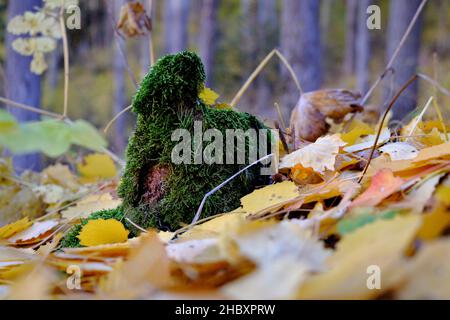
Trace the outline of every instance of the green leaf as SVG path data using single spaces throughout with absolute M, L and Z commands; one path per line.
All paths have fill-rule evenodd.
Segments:
M 16 120 L 15 117 L 5 110 L 1 109 L 0 110 L 0 133 L 10 132 L 10 131 L 18 129 L 18 125 Z
M 358 229 L 379 219 L 391 219 L 395 217 L 398 211 L 388 210 L 390 211 L 385 211 L 377 214 L 367 213 L 363 213 L 355 217 L 347 218 L 342 220 L 338 222 L 337 227 L 339 234 L 344 235 L 352 232 Z
M 107 142 L 91 124 L 83 120 L 78 120 L 71 124 L 72 138 L 72 143 L 96 151 L 100 151 L 107 146 Z

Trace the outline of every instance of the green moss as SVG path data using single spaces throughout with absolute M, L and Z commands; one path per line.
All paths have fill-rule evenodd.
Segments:
M 144 228 L 152 227 L 173 230 L 184 224 L 191 222 L 204 195 L 248 164 L 187 164 L 175 165 L 171 160 L 171 154 L 178 141 L 171 141 L 172 132 L 177 129 L 186 129 L 193 134 L 195 121 L 202 121 L 203 132 L 209 129 L 218 129 L 225 138 L 226 129 L 259 129 L 264 128 L 263 124 L 252 115 L 231 110 L 215 109 L 204 104 L 197 98 L 204 84 L 205 76 L 202 62 L 195 53 L 183 52 L 178 54 L 166 56 L 156 63 L 142 82 L 133 102 L 133 110 L 137 115 L 137 122 L 134 135 L 129 140 L 126 157 L 127 163 L 117 194 L 123 199 L 122 208 L 123 214 L 136 224 Z M 253 166 L 207 199 L 202 213 L 202 217 L 232 210 L 240 205 L 240 198 L 253 190 L 255 186 L 265 183 L 265 177 L 259 176 L 260 166 Z M 131 226 L 128 226 L 134 235 L 139 232 Z M 247 154 L 250 147 L 248 139 L 245 144 Z M 150 188 L 148 184 L 156 183 L 157 187 Z M 204 142 L 203 147 L 209 144 Z

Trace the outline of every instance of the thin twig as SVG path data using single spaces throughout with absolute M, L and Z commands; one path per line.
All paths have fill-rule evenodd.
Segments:
M 433 102 L 434 98 L 432 95 L 428 100 L 420 114 L 417 117 L 409 133 L 409 136 L 413 135 L 414 132 L 417 126 L 421 120 L 422 120 L 423 116 L 428 109 L 432 102 Z
M 58 119 L 62 119 L 63 115 L 49 111 L 26 105 L 21 103 L 15 102 L 6 98 L 2 97 L 0 97 L 0 102 L 1 102 L 8 106 L 17 108 L 21 109 L 40 114 L 54 118 Z
M 219 190 L 225 185 L 231 181 L 243 172 L 247 170 L 251 167 L 275 155 L 272 153 L 270 154 L 265 156 L 250 164 L 236 173 L 230 177 L 213 189 L 207 193 L 205 195 L 202 200 L 200 205 L 191 223 L 191 225 L 196 223 L 199 219 L 201 215 L 203 207 L 208 197 L 213 194 Z
M 129 106 L 125 108 L 115 115 L 108 123 L 105 127 L 104 129 L 104 133 L 107 133 L 114 122 L 122 115 L 132 108 L 132 105 L 129 105 Z
M 380 122 L 376 137 L 366 164 L 361 176 L 358 181 L 360 183 L 364 177 L 364 176 L 367 171 L 373 157 L 375 151 L 378 144 L 378 141 L 382 131 L 385 119 L 395 103 L 404 91 L 408 88 L 410 84 L 417 80 L 418 77 L 419 76 L 415 75 L 409 79 L 402 87 L 398 93 L 395 96 L 390 103 L 383 116 Z
M 423 0 L 416 11 L 416 12 L 408 26 L 403 36 L 395 50 L 388 63 L 382 75 L 386 73 L 387 70 L 391 68 L 400 51 L 407 39 L 418 19 L 426 4 L 429 0 Z M 361 104 L 364 105 L 372 94 L 383 78 L 381 75 L 375 82 L 366 94 L 362 100 Z
M 280 121 L 282 126 L 283 126 L 283 130 L 286 130 L 287 126 L 286 121 L 285 121 L 279 105 L 276 101 L 274 104 L 276 108 L 278 115 Z
M 417 76 L 422 79 L 428 82 L 432 85 L 442 93 L 447 96 L 450 97 L 450 91 L 442 86 L 438 82 L 427 75 L 422 73 L 418 73 Z
M 301 95 L 303 94 L 303 90 L 297 77 L 293 69 L 287 60 L 277 49 L 273 49 L 260 63 L 257 67 L 252 73 L 240 89 L 232 100 L 230 104 L 233 107 L 235 107 L 237 103 L 241 98 L 251 84 L 268 63 L 271 59 L 275 55 L 281 60 L 288 70 L 294 81 Z
M 68 105 L 69 83 L 69 54 L 68 41 L 64 18 L 63 12 L 64 8 L 64 5 L 61 9 L 59 16 L 63 47 L 64 65 L 64 101 L 63 118 L 67 117 L 68 109 Z
M 148 38 L 149 50 L 150 66 L 153 66 L 155 62 L 154 46 L 153 43 L 152 30 L 148 30 Z M 153 0 L 148 0 L 148 7 L 149 13 L 148 15 L 152 22 L 152 16 Z

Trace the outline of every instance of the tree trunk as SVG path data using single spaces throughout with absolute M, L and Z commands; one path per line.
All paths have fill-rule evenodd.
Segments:
M 126 49 L 126 43 L 122 37 L 116 37 L 111 40 L 118 42 L 114 44 L 113 67 L 113 75 L 114 79 L 113 86 L 114 97 L 113 102 L 113 113 L 117 114 L 123 110 L 127 105 L 127 96 L 125 79 L 126 69 L 126 63 L 120 48 Z M 127 141 L 127 114 L 124 114 L 117 119 L 114 125 L 114 132 L 113 141 L 114 151 L 119 154 L 123 153 L 125 149 Z M 116 0 L 114 3 L 114 21 L 117 21 L 119 16 L 121 7 L 128 1 L 126 0 Z
M 14 101 L 35 107 L 40 107 L 41 99 L 41 77 L 31 72 L 30 69 L 31 57 L 23 56 L 16 52 L 12 48 L 12 43 L 17 37 L 7 32 L 6 37 L 6 76 L 8 84 L 6 90 L 7 98 Z M 15 156 L 13 159 L 15 169 L 19 173 L 27 169 L 34 170 L 40 170 L 41 166 L 41 156 L 38 154 L 27 154 L 29 155 Z M 17 15 L 22 14 L 26 11 L 34 11 L 34 7 L 42 7 L 42 0 L 28 0 L 26 1 L 9 1 L 8 6 L 8 21 Z M 38 114 L 25 110 L 14 108 L 10 108 L 11 113 L 15 115 L 20 122 L 34 121 L 40 118 Z
M 214 59 L 216 50 L 217 38 L 216 40 L 217 32 L 217 13 L 220 1 L 218 0 L 203 0 L 201 10 L 200 22 L 199 43 L 199 49 L 203 62 L 205 66 L 206 76 L 206 82 L 208 86 L 212 86 L 213 80 L 212 76 L 213 74 L 212 72 L 214 64 Z
M 278 21 L 276 1 L 270 0 L 258 0 L 257 17 L 257 23 L 258 51 L 258 62 L 262 60 L 269 52 L 278 46 L 277 22 Z M 276 74 L 274 68 L 275 64 L 271 63 L 264 70 L 261 74 L 256 83 L 257 87 L 257 102 L 256 102 L 258 114 L 262 116 L 273 117 L 277 114 L 273 105 L 274 86 L 277 81 L 276 79 L 271 79 L 270 76 Z
M 355 64 L 357 80 L 357 88 L 363 95 L 369 90 L 370 74 L 371 44 L 370 30 L 367 27 L 366 22 L 367 16 L 366 11 L 368 7 L 371 3 L 371 0 L 359 0 L 358 3 L 357 16 L 357 20 L 356 49 Z
M 190 0 L 165 0 L 164 5 L 164 29 L 165 51 L 166 54 L 179 52 L 187 49 L 188 45 L 188 32 L 189 12 Z
M 416 73 L 419 61 L 419 56 L 421 41 L 422 18 L 419 18 L 399 53 L 393 66 L 395 73 L 394 77 L 395 91 L 399 89 L 408 79 Z M 401 39 L 421 2 L 421 0 L 396 0 L 390 2 L 390 10 L 388 26 L 387 51 L 387 59 L 391 59 L 390 58 L 399 44 Z M 418 88 L 418 82 L 416 81 L 406 89 L 393 107 L 393 119 L 397 120 L 401 120 L 409 113 L 416 108 Z M 391 98 L 388 91 L 385 97 Z
M 258 49 L 257 44 L 258 40 L 256 36 L 257 24 L 257 2 L 250 0 L 240 0 L 240 48 L 241 58 L 240 62 L 241 78 L 242 83 L 246 80 L 250 74 L 256 67 L 259 61 L 257 61 L 257 55 Z M 257 113 L 257 102 L 255 84 L 253 84 L 242 97 L 238 107 L 247 112 L 253 113 Z
M 312 91 L 320 88 L 322 82 L 321 63 L 320 26 L 319 11 L 320 5 L 320 1 L 314 0 L 282 0 L 281 37 L 281 50 L 291 65 L 301 84 L 305 92 Z M 294 107 L 299 97 L 298 91 L 293 81 L 283 66 L 284 80 L 287 85 L 285 91 L 285 99 L 283 99 L 283 105 L 290 109 Z
M 358 3 L 362 0 L 347 0 L 346 5 L 346 23 L 345 46 L 344 73 L 348 75 L 354 74 L 355 68 L 356 41 L 357 33 L 357 24 L 358 18 L 361 13 L 358 12 Z M 364 13 L 363 17 L 366 17 L 366 14 Z

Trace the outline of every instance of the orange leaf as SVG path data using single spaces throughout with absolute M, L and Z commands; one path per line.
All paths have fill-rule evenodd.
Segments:
M 399 190 L 400 188 L 406 181 L 398 177 L 394 176 L 392 171 L 388 169 L 382 169 L 376 173 L 372 179 L 371 183 L 367 190 L 358 197 L 352 202 L 351 207 L 360 206 L 375 206 L 379 203 L 386 198 Z

